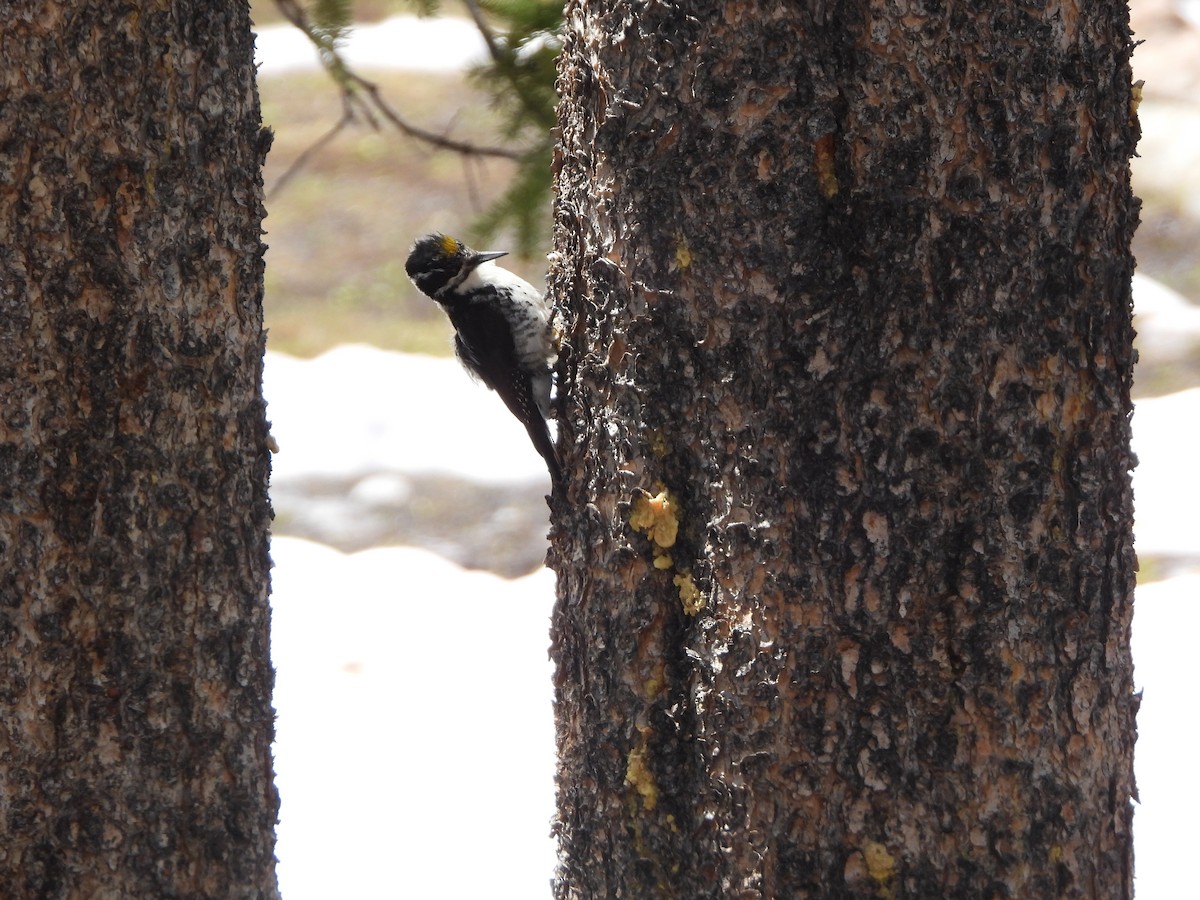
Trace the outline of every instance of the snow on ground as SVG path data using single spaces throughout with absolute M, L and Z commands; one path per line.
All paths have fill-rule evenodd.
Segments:
M 1200 218 L 1200 181 L 1195 175 L 1200 139 L 1200 110 L 1195 103 L 1178 100 L 1159 100 L 1142 104 L 1138 109 L 1138 119 L 1143 132 L 1138 145 L 1138 155 L 1131 160 L 1133 175 L 1139 194 L 1158 193 L 1172 197 L 1180 210 L 1193 218 Z
M 299 539 L 273 540 L 274 578 L 272 653 L 277 672 L 276 778 L 281 797 L 278 849 L 280 887 L 285 900 L 344 898 L 475 898 L 495 896 L 546 897 L 555 857 L 549 829 L 553 806 L 554 735 L 551 714 L 551 668 L 547 654 L 553 575 L 546 570 L 513 582 L 485 573 L 468 573 L 430 553 L 408 548 L 375 549 L 350 556 Z
M 1133 290 L 1135 301 L 1135 326 L 1137 333 L 1137 343 L 1141 357 L 1138 364 L 1177 364 L 1200 347 L 1200 308 L 1164 284 L 1146 276 L 1135 274 L 1133 278 Z
M 1135 883 L 1137 900 L 1172 900 L 1196 894 L 1185 886 L 1195 884 L 1194 852 L 1199 831 L 1195 823 L 1196 810 L 1200 808 L 1200 783 L 1195 776 L 1195 764 L 1200 735 L 1196 714 L 1195 642 L 1200 630 L 1200 574 L 1191 574 L 1138 587 L 1136 598 L 1132 641 L 1135 664 L 1135 682 L 1143 692 L 1138 718 L 1138 738 L 1135 754 L 1135 770 L 1140 799 L 1135 812 Z M 1179 525 L 1192 528 L 1196 507 L 1181 511 Z M 1192 404 L 1193 423 L 1200 414 L 1200 404 Z
M 363 345 L 340 346 L 313 360 L 301 360 L 278 353 L 267 353 L 263 386 L 270 403 L 268 416 L 281 451 L 273 457 L 273 484 L 312 477 L 359 477 L 382 471 L 467 475 L 474 480 L 501 483 L 538 481 L 549 491 L 549 477 L 542 459 L 532 450 L 526 432 L 491 391 L 471 379 L 454 359 L 394 353 Z
M 342 46 L 343 56 L 360 68 L 400 68 L 412 71 L 443 72 L 459 71 L 486 58 L 487 50 L 479 32 L 469 20 L 444 17 L 419 19 L 413 16 L 398 16 L 373 24 L 356 25 Z M 313 69 L 319 65 L 316 49 L 306 36 L 291 25 L 272 25 L 256 30 L 256 55 L 260 76 L 274 76 L 298 70 Z
M 1200 510 L 1200 479 L 1196 475 L 1197 452 L 1200 447 L 1200 387 L 1162 397 L 1140 400 L 1135 405 L 1132 446 L 1139 459 L 1134 475 L 1136 548 L 1141 556 L 1160 556 L 1179 561 L 1186 567 L 1196 568 L 1200 560 L 1200 534 L 1195 523 Z

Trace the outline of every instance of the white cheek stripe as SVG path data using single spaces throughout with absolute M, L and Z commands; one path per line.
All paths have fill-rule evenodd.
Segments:
M 470 271 L 460 284 L 460 288 L 471 290 L 489 286 L 508 287 L 515 295 L 533 298 L 535 302 L 540 299 L 540 295 L 525 281 L 509 271 L 498 266 L 492 260 L 481 264 Z

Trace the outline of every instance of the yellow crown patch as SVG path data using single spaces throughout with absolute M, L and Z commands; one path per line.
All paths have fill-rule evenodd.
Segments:
M 444 234 L 441 239 L 441 250 L 447 256 L 456 256 L 460 251 L 462 246 L 458 240 L 453 237 Z

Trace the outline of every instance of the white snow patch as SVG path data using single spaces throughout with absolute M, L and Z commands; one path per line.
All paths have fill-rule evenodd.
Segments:
M 467 572 L 429 552 L 406 548 L 375 549 L 350 556 L 298 539 L 275 538 L 272 655 L 277 672 L 275 769 L 282 802 L 278 841 L 280 888 L 285 900 L 422 897 L 455 898 L 548 896 L 555 851 L 549 832 L 553 810 L 554 733 L 552 718 L 552 671 L 547 652 L 554 577 L 547 569 L 513 582 L 481 572 Z
M 1133 278 L 1133 293 L 1135 304 L 1135 327 L 1138 333 L 1138 344 L 1143 358 L 1159 361 L 1195 352 L 1200 345 L 1200 308 L 1169 287 L 1147 276 L 1135 274 Z
M 486 46 L 478 30 L 469 20 L 443 17 L 423 18 L 412 16 L 397 16 L 375 24 L 356 25 L 340 49 L 344 58 L 356 68 L 441 72 L 461 71 L 486 59 Z M 318 55 L 314 46 L 304 34 L 292 25 L 273 25 L 257 30 L 255 56 L 260 76 L 274 76 L 298 70 L 311 70 L 319 67 Z
M 1200 218 L 1200 181 L 1194 176 L 1200 161 L 1200 108 L 1195 103 L 1162 100 L 1139 105 L 1137 114 L 1142 133 L 1138 146 L 1138 155 L 1131 160 L 1134 181 L 1139 194 L 1156 193 L 1172 197 L 1180 210 L 1193 218 Z
M 1136 684 L 1143 693 L 1138 718 L 1139 737 L 1135 748 L 1135 770 L 1141 802 L 1135 807 L 1135 884 L 1137 900 L 1171 900 L 1190 895 L 1185 886 L 1195 882 L 1192 858 L 1196 843 L 1195 811 L 1200 808 L 1200 788 L 1193 772 L 1200 736 L 1195 710 L 1196 679 L 1193 665 L 1200 626 L 1200 573 L 1137 587 L 1132 641 Z
M 477 481 L 505 484 L 544 480 L 548 491 L 550 482 L 544 461 L 535 451 L 523 427 L 492 391 L 472 381 L 455 359 L 390 352 L 363 345 L 342 345 L 310 361 L 268 351 L 263 378 L 271 429 L 281 451 L 273 456 L 273 484 L 312 477 L 350 478 L 386 471 L 457 473 Z
M 1186 556 L 1200 561 L 1200 534 L 1196 522 L 1200 509 L 1200 480 L 1197 476 L 1197 462 L 1200 449 L 1200 387 L 1158 398 L 1142 399 L 1135 404 L 1132 445 L 1139 461 L 1133 475 L 1135 507 L 1135 546 L 1139 554 Z

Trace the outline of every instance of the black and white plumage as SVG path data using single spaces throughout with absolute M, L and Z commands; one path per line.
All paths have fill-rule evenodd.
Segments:
M 548 427 L 553 366 L 557 358 L 552 331 L 550 306 L 532 285 L 492 262 L 507 252 L 478 252 L 446 234 L 434 233 L 418 238 L 408 257 L 405 270 L 418 289 L 443 307 L 455 329 L 455 349 L 466 369 L 499 395 L 508 408 L 524 426 L 539 454 L 544 458 L 554 482 L 559 483 L 561 471 Z

